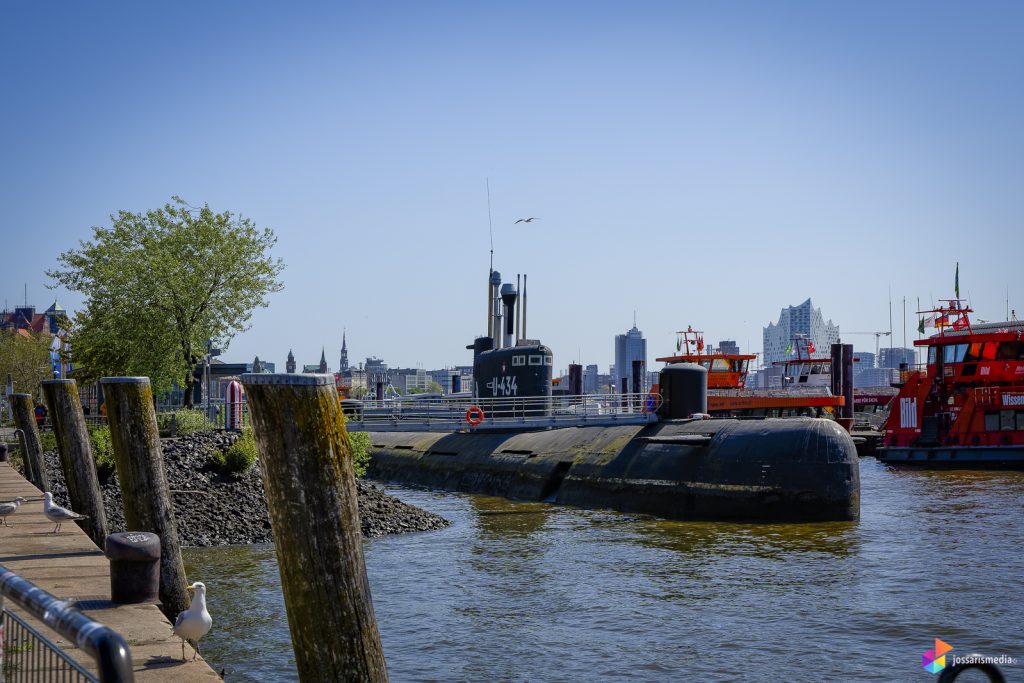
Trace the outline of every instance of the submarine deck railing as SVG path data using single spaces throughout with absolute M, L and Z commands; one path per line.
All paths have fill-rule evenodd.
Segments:
M 343 407 L 347 420 L 346 427 L 352 431 L 479 431 L 514 428 L 539 429 L 554 427 L 647 424 L 657 420 L 655 413 L 661 404 L 661 396 L 645 393 L 628 393 L 578 396 L 475 398 L 470 397 L 417 399 L 413 398 L 357 401 L 343 401 Z
M 15 683 L 21 681 L 65 681 L 69 683 L 131 683 L 134 679 L 132 659 L 129 646 L 122 636 L 112 629 L 97 622 L 76 609 L 68 601 L 63 601 L 0 565 L 0 683 Z M 4 608 L 5 597 L 22 609 L 77 646 L 95 662 L 99 674 L 94 674 L 72 658 L 23 618 Z

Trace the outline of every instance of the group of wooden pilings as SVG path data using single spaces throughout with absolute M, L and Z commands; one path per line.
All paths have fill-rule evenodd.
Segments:
M 156 533 L 161 539 L 160 596 L 162 610 L 172 619 L 188 607 L 187 584 L 167 485 L 152 393 L 148 377 L 113 377 L 101 379 L 107 410 L 116 467 L 121 488 L 127 530 Z M 91 449 L 87 424 L 75 380 L 48 380 L 41 384 L 54 431 L 71 508 L 87 517 L 79 525 L 100 548 L 104 547 L 108 528 L 97 472 Z M 38 429 L 34 419 L 31 395 L 15 394 L 11 396 L 16 426 L 23 436 L 22 444 L 27 478 L 42 491 L 49 490 Z
M 387 681 L 387 672 L 365 569 L 350 444 L 332 378 L 328 375 L 248 374 L 241 377 L 248 398 L 299 677 L 304 681 Z M 128 530 L 153 532 L 161 538 L 160 598 L 163 610 L 171 619 L 187 607 L 186 580 L 163 461 L 152 392 L 148 378 L 120 377 L 101 379 Z M 106 518 L 84 417 L 75 380 L 54 380 L 43 383 L 73 510 L 90 516 L 81 526 L 100 547 L 107 536 Z M 40 490 L 47 490 L 47 479 L 30 395 L 14 396 L 16 425 L 22 432 L 27 476 Z

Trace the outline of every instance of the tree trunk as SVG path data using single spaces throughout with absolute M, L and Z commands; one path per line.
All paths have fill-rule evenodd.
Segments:
M 196 383 L 194 375 L 194 368 L 192 368 L 186 373 L 185 380 L 185 389 L 183 399 L 183 408 L 188 409 L 194 408 L 194 402 L 193 389 Z

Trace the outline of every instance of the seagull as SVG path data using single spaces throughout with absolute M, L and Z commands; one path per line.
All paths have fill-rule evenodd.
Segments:
M 210 629 L 212 625 L 212 619 L 206 607 L 206 586 L 200 582 L 196 582 L 187 588 L 195 592 L 195 596 L 189 608 L 178 615 L 173 630 L 174 634 L 182 638 L 182 661 L 185 661 L 185 643 L 187 639 L 194 648 L 193 662 L 199 653 L 198 642 Z
M 61 524 L 65 521 L 88 519 L 88 516 L 79 514 L 67 509 L 53 503 L 53 497 L 51 492 L 44 492 L 43 510 L 46 517 L 56 525 L 53 534 L 59 531 Z
M 539 218 L 537 217 L 529 217 L 531 218 L 519 219 L 513 224 L 524 223 L 529 223 L 535 220 L 539 220 Z
M 10 527 L 6 520 L 7 516 L 15 513 L 21 504 L 25 502 L 25 498 L 18 496 L 10 502 L 0 503 L 0 520 L 2 520 L 4 526 Z

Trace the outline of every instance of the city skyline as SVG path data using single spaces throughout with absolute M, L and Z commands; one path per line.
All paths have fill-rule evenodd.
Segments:
M 282 368 L 288 347 L 304 362 L 337 345 L 346 328 L 352 357 L 376 355 L 426 367 L 465 363 L 465 346 L 485 331 L 485 287 L 493 231 L 494 265 L 508 281 L 529 273 L 529 334 L 552 348 L 557 363 L 612 364 L 610 340 L 636 315 L 654 356 L 672 352 L 675 331 L 691 325 L 751 351 L 780 307 L 810 297 L 845 331 L 888 331 L 892 302 L 893 347 L 917 338 L 915 310 L 952 294 L 954 268 L 959 262 L 961 291 L 983 320 L 1002 320 L 1007 308 L 1024 309 L 1015 256 L 1024 244 L 1022 89 L 1024 7 L 1010 2 L 967 6 L 782 3 L 733 7 L 655 3 L 637 9 L 606 3 L 462 7 L 311 5 L 302 12 L 262 2 L 239 8 L 185 2 L 169 7 L 7 5 L 2 11 L 0 52 L 9 68 L 1 122 L 11 135 L 0 180 L 6 259 L 0 286 L 11 307 L 27 296 L 40 309 L 56 299 L 71 311 L 82 308 L 77 295 L 46 289 L 45 271 L 117 211 L 154 209 L 178 194 L 188 202 L 241 213 L 277 232 L 284 287 L 226 349 L 232 359 L 268 354 Z M 872 347 L 866 337 L 843 340 Z

